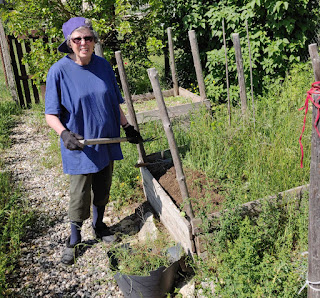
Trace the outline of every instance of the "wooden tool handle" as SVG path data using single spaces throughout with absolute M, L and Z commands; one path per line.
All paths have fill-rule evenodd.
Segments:
M 104 144 L 108 144 L 124 142 L 128 141 L 129 140 L 125 137 L 119 137 L 117 138 L 103 138 L 91 139 L 79 140 L 79 142 L 85 145 L 89 145 Z

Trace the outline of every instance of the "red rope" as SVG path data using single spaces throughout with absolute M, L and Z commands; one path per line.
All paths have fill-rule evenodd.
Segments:
M 319 94 L 320 96 L 320 81 L 318 81 L 313 83 L 311 88 L 307 93 L 307 95 L 304 106 L 299 109 L 299 111 L 305 109 L 305 113 L 303 126 L 301 135 L 300 136 L 299 141 L 301 152 L 301 163 L 300 165 L 302 169 L 303 167 L 303 159 L 304 155 L 302 142 L 301 141 L 304 130 L 305 130 L 306 118 L 308 110 L 308 104 L 309 100 L 311 101 L 318 110 L 317 111 L 317 115 L 316 119 L 314 123 L 314 126 L 319 137 L 320 137 L 320 133 L 317 127 L 318 122 L 320 117 L 320 105 L 316 103 L 315 102 L 312 97 L 312 94 Z

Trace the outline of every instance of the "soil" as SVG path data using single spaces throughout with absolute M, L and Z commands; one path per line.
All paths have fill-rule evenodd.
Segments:
M 215 212 L 220 211 L 224 197 L 220 194 L 221 188 L 219 185 L 217 180 L 214 180 L 207 177 L 206 174 L 198 170 L 184 169 L 184 173 L 186 178 L 186 182 L 192 207 L 196 217 L 200 216 L 201 213 L 210 214 Z M 170 167 L 165 174 L 160 177 L 159 182 L 164 189 L 173 200 L 180 209 L 183 202 L 178 182 L 176 178 L 176 172 L 174 167 Z

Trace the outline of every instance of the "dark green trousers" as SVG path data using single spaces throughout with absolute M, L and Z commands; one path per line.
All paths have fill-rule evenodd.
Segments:
M 70 196 L 69 209 L 68 213 L 70 221 L 81 222 L 89 218 L 90 216 L 90 211 L 91 203 L 97 206 L 104 206 L 108 203 L 111 184 L 112 180 L 113 166 L 114 162 L 110 161 L 109 165 L 99 172 L 95 173 L 79 175 L 70 175 Z

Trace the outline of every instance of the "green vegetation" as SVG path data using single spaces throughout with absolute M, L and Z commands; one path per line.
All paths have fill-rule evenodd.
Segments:
M 243 119 L 238 108 L 232 110 L 232 125 L 228 125 L 227 110 L 225 106 L 214 106 L 213 117 L 204 111 L 190 117 L 190 125 L 186 127 L 185 120 L 174 121 L 173 127 L 178 145 L 184 145 L 188 149 L 182 154 L 183 166 L 204 171 L 208 177 L 217 179 L 221 189 L 220 194 L 225 197 L 224 207 L 230 210 L 246 202 L 251 201 L 308 183 L 309 177 L 311 123 L 309 114 L 307 128 L 302 140 L 304 147 L 304 168 L 300 169 L 300 159 L 301 155 L 298 140 L 302 130 L 304 111 L 297 111 L 304 103 L 306 92 L 311 87 L 312 71 L 309 65 L 302 65 L 293 69 L 282 83 L 270 85 L 269 91 L 257 98 L 255 124 L 250 113 Z M 298 209 L 293 199 L 284 204 L 277 200 L 265 202 L 259 216 L 252 217 L 243 215 L 237 208 L 224 214 L 212 231 L 212 224 L 207 222 L 207 209 L 200 210 L 208 243 L 209 259 L 205 262 L 198 260 L 195 264 L 197 287 L 203 288 L 210 298 L 209 290 L 200 284 L 205 279 L 217 283 L 216 292 L 223 297 L 251 297 L 264 296 L 291 297 L 295 296 L 304 283 L 307 266 L 307 259 L 300 254 L 307 250 L 307 234 L 308 210 L 307 197 L 303 197 Z M 147 154 L 168 148 L 161 124 L 155 122 L 146 124 L 140 127 L 143 135 L 161 137 L 158 141 L 145 144 Z M 125 159 L 120 163 L 122 168 L 128 162 L 127 158 L 132 154 L 135 158 L 128 161 L 133 165 L 138 156 L 126 150 L 136 150 L 129 143 L 124 149 Z
M 226 98 L 225 73 L 225 59 L 222 32 L 222 21 L 225 20 L 226 41 L 228 49 L 229 75 L 231 86 L 231 99 L 233 104 L 237 104 L 238 85 L 236 81 L 236 68 L 232 38 L 232 33 L 240 33 L 245 75 L 249 78 L 249 61 L 246 28 L 244 24 L 248 23 L 252 57 L 254 85 L 255 92 L 261 95 L 268 86 L 269 82 L 284 78 L 288 70 L 294 64 L 304 60 L 308 55 L 306 45 L 311 42 L 316 35 L 319 21 L 319 6 L 317 1 L 296 0 L 294 5 L 290 5 L 288 1 L 236 0 L 211 1 L 189 0 L 155 0 L 151 1 L 101 0 L 87 1 L 88 9 L 83 10 L 83 0 L 69 0 L 65 2 L 41 0 L 7 0 L 5 5 L 0 5 L 0 14 L 6 26 L 7 31 L 16 36 L 38 31 L 40 36 L 44 36 L 51 42 L 43 42 L 42 38 L 31 41 L 32 52 L 25 55 L 24 62 L 29 64 L 30 72 L 38 82 L 44 82 L 49 67 L 63 55 L 56 50 L 62 39 L 62 24 L 72 16 L 82 15 L 92 19 L 94 27 L 100 35 L 105 56 L 114 65 L 114 51 L 120 50 L 125 60 L 132 94 L 138 94 L 150 91 L 146 72 L 147 68 L 157 66 L 152 56 L 164 56 L 166 60 L 164 85 L 170 84 L 166 28 L 172 27 L 176 56 L 179 84 L 186 88 L 196 81 L 188 35 L 189 30 L 196 31 L 205 76 L 208 97 L 216 104 L 224 102 Z
M 149 55 L 159 53 L 165 38 L 160 25 L 153 30 L 151 25 L 163 21 L 164 27 L 172 26 L 178 55 L 179 81 L 184 87 L 191 86 L 193 92 L 197 91 L 193 76 L 189 70 L 192 64 L 186 30 L 196 29 L 202 58 L 205 63 L 207 92 L 213 104 L 212 116 L 205 111 L 190 116 L 190 122 L 180 118 L 172 123 L 178 145 L 186 148 L 181 155 L 184 167 L 204 171 L 209 178 L 217 179 L 221 194 L 225 199 L 223 207 L 233 211 L 225 212 L 215 226 L 207 222 L 207 209 L 199 210 L 207 240 L 208 260 L 199 259 L 194 262 L 196 286 L 210 297 L 212 293 L 200 283 L 205 280 L 214 282 L 216 293 L 222 297 L 294 297 L 304 282 L 306 273 L 306 260 L 300 253 L 307 250 L 307 197 L 301 199 L 299 207 L 293 199 L 284 204 L 277 200 L 264 202 L 259 216 L 244 215 L 236 206 L 304 184 L 309 182 L 311 122 L 309 117 L 303 139 L 305 156 L 303 169 L 300 168 L 300 151 L 298 140 L 302 127 L 304 113 L 298 111 L 304 100 L 313 79 L 309 65 L 300 64 L 289 71 L 291 65 L 304 58 L 307 43 L 314 33 L 317 18 L 313 1 L 299 1 L 293 6 L 284 1 L 269 1 L 267 6 L 263 1 L 219 1 L 208 6 L 199 1 L 178 1 L 154 1 L 146 12 L 149 22 L 145 27 L 136 19 L 119 22 L 129 4 L 122 1 L 110 1 L 109 6 L 116 4 L 116 23 L 127 63 L 128 73 L 132 93 L 142 93 L 150 90 L 146 68 L 161 64 L 159 56 Z M 255 122 L 250 104 L 248 113 L 243 118 L 238 107 L 238 91 L 235 82 L 231 88 L 232 106 L 232 124 L 228 124 L 227 110 L 224 102 L 226 97 L 221 22 L 226 19 L 228 48 L 232 46 L 231 33 L 239 32 L 245 49 L 245 20 L 249 23 L 254 68 L 255 108 Z M 24 210 L 20 194 L 9 173 L 0 171 L 1 212 L 0 217 L 0 292 L 4 291 L 6 285 L 5 274 L 14 270 L 14 261 L 19 252 L 19 240 L 23 235 L 23 225 L 32 217 Z M 30 1 L 6 1 L 17 10 L 3 11 L 8 30 L 38 29 L 44 24 L 38 20 L 47 20 L 46 34 L 50 37 L 61 37 L 61 26 L 71 12 L 79 12 L 82 1 L 69 1 L 64 11 L 46 6 L 47 1 Z M 125 160 L 116 162 L 111 193 L 111 197 L 119 210 L 143 198 L 140 173 L 134 166 L 138 158 L 136 146 L 126 143 L 122 145 Z M 38 40 L 33 46 L 33 52 L 25 57 L 38 80 L 43 81 L 49 66 L 62 56 L 55 51 L 59 41 L 52 43 L 44 43 Z M 0 80 L 0 150 L 11 145 L 8 137 L 13 123 L 13 116 L 20 111 L 13 102 L 2 101 L 10 97 L 4 86 L 4 80 Z M 160 121 L 141 125 L 140 129 L 144 138 L 157 137 L 157 141 L 144 144 L 147 154 L 168 148 L 168 144 Z M 99 4 L 84 16 L 93 17 L 95 27 L 105 38 L 113 29 L 113 20 L 105 19 L 107 9 L 99 12 Z M 51 158 L 44 161 L 46 167 L 60 166 L 58 138 L 53 132 L 50 138 L 52 143 L 48 150 Z M 129 263 L 123 263 L 123 268 L 131 267 L 130 262 L 138 263 L 146 257 L 146 251 L 139 247 L 136 261 L 129 257 Z M 234 82 L 235 76 L 234 53 L 231 49 L 228 54 L 230 78 Z M 244 52 L 245 72 L 248 77 L 249 56 Z M 112 52 L 107 52 L 106 57 L 112 57 Z M 91 1 L 105 4 L 109 1 Z M 35 18 L 24 18 L 26 14 Z M 40 104 L 38 112 L 44 110 Z M 149 32 L 144 31 L 148 25 Z
M 7 285 L 6 276 L 13 272 L 20 252 L 20 243 L 21 239 L 24 235 L 24 227 L 32 222 L 33 215 L 28 210 L 26 203 L 23 199 L 18 185 L 15 184 L 10 173 L 3 168 L 3 161 L 0 160 L 0 242 L 0 296 L 4 295 Z M 0 100 L 0 152 L 10 146 L 10 130 L 14 124 L 14 116 L 20 114 L 20 108 L 12 101 Z
M 151 273 L 149 272 L 157 269 L 162 266 L 168 267 L 170 264 L 167 254 L 167 249 L 175 245 L 172 241 L 168 241 L 167 233 L 162 233 L 160 232 L 157 239 L 153 241 L 149 239 L 145 242 L 141 242 L 134 244 L 127 245 L 115 246 L 111 249 L 109 255 L 116 260 L 117 266 L 111 269 L 122 274 L 131 275 L 147 276 Z
M 0 83 L 0 101 L 6 100 L 10 99 L 10 93 L 6 85 L 6 82 L 4 77 L 2 65 L 0 68 L 0 74 L 1 78 Z
M 263 202 L 262 211 L 259 216 L 244 216 L 240 210 L 225 213 L 220 220 L 219 225 L 215 232 L 205 235 L 208 245 L 208 261 L 198 260 L 195 265 L 197 274 L 196 279 L 200 284 L 202 280 L 212 281 L 216 285 L 215 292 L 218 297 L 297 297 L 299 291 L 305 283 L 307 272 L 307 256 L 301 253 L 307 251 L 308 219 L 308 196 L 304 196 L 297 207 L 297 199 L 289 199 L 285 205 L 276 200 Z M 204 287 L 204 291 L 210 296 L 211 292 L 209 288 Z M 303 290 L 301 297 L 306 297 L 307 290 Z
M 193 117 L 186 138 L 190 151 L 186 153 L 182 163 L 186 166 L 204 170 L 208 176 L 218 178 L 223 190 L 221 192 L 226 198 L 224 207 L 229 208 L 238 206 L 243 203 L 268 196 L 300 185 L 307 184 L 309 180 L 310 147 L 311 123 L 308 117 L 308 130 L 303 138 L 305 156 L 303 169 L 300 168 L 300 150 L 298 142 L 303 123 L 303 112 L 297 110 L 303 103 L 312 81 L 312 71 L 309 66 L 303 65 L 293 69 L 281 85 L 270 85 L 269 92 L 258 98 L 257 104 L 255 129 L 252 117 L 248 116 L 244 121 L 233 110 L 232 125 L 228 126 L 226 107 L 217 107 L 212 117 Z M 216 293 L 222 297 L 294 297 L 305 282 L 308 261 L 300 255 L 307 249 L 308 211 L 308 198 L 304 197 L 297 209 L 297 200 L 290 200 L 284 205 L 278 200 L 264 202 L 260 216 L 245 215 L 237 208 L 224 214 L 213 230 L 206 220 L 206 210 L 203 210 L 204 228 L 207 232 L 208 258 L 206 262 L 199 261 L 196 266 L 196 279 L 200 282 L 205 279 L 213 281 L 217 285 Z M 209 296 L 210 290 L 205 288 Z
M 225 106 L 214 106 L 212 116 L 206 110 L 192 115 L 188 123 L 185 118 L 173 121 L 173 127 L 178 145 L 186 148 L 181 156 L 185 167 L 204 171 L 209 178 L 217 179 L 220 187 L 220 194 L 225 197 L 224 207 L 234 211 L 225 212 L 219 221 L 214 227 L 208 222 L 206 209 L 200 210 L 200 215 L 203 220 L 209 258 L 205 261 L 199 259 L 194 262 L 196 286 L 210 297 L 210 289 L 201 283 L 203 280 L 212 281 L 217 285 L 215 291 L 222 297 L 247 297 L 266 296 L 293 297 L 304 283 L 307 267 L 307 259 L 300 254 L 307 250 L 307 221 L 308 213 L 307 198 L 301 199 L 298 209 L 295 200 L 289 200 L 285 205 L 278 201 L 264 203 L 260 215 L 253 217 L 242 213 L 235 206 L 307 183 L 309 178 L 311 122 L 309 116 L 303 140 L 305 156 L 303 169 L 300 168 L 300 150 L 298 142 L 302 127 L 304 113 L 298 110 L 304 103 L 306 92 L 311 86 L 312 72 L 309 66 L 301 64 L 293 69 L 281 84 L 270 84 L 269 91 L 256 98 L 255 124 L 250 111 L 243 119 L 238 108 L 232 108 L 232 124 L 228 124 L 227 110 Z M 2 250 L 10 256 L 3 259 L 3 268 L 14 269 L 12 262 L 18 253 L 21 227 L 31 216 L 20 208 L 22 202 L 17 192 L 12 193 L 13 187 L 10 180 L 10 173 L 3 173 L 0 178 L 4 181 L 1 187 L 1 197 L 5 198 L 3 212 L 4 230 L 2 240 L 13 246 L 3 245 Z M 138 158 L 136 146 L 129 143 L 122 144 L 124 160 L 116 162 L 111 193 L 111 200 L 115 201 L 118 210 L 144 198 L 141 188 L 140 172 L 134 166 Z M 144 144 L 147 154 L 169 148 L 161 122 L 142 124 L 140 128 L 144 139 L 152 136 L 160 139 Z M 130 262 L 136 263 L 139 269 L 139 260 L 151 257 L 150 264 L 157 266 L 157 259 L 151 250 L 139 248 L 134 255 L 135 259 L 123 252 L 123 269 L 131 267 Z M 13 117 L 1 117 L 6 129 L 1 128 L 2 139 L 7 140 Z M 16 106 L 13 102 L 4 102 L 1 106 L 4 115 L 18 113 Z M 59 155 L 57 137 L 53 134 L 50 155 Z M 43 106 L 36 106 L 32 110 L 42 116 Z M 56 166 L 60 163 L 58 159 L 46 166 Z M 2 291 L 5 287 L 4 272 Z M 10 144 L 1 143 L 5 148 Z M 16 209 L 11 209 L 14 201 Z M 38 121 L 39 128 L 43 125 Z M 155 246 L 161 256 L 160 250 Z
M 311 128 L 311 124 L 303 138 L 304 150 L 307 155 L 304 160 L 304 168 L 300 169 L 300 150 L 298 140 L 302 129 L 304 113 L 298 110 L 304 103 L 306 93 L 310 88 L 312 80 L 312 71 L 308 65 L 302 65 L 292 70 L 283 83 L 270 85 L 269 92 L 257 98 L 255 124 L 251 115 L 247 115 L 243 122 L 239 109 L 232 111 L 232 126 L 228 125 L 226 105 L 214 107 L 213 117 L 207 116 L 196 116 L 191 119 L 191 124 L 185 136 L 185 143 L 189 144 L 190 148 L 184 159 L 184 164 L 189 167 L 203 170 L 210 177 L 219 179 L 229 198 L 230 205 L 234 202 L 238 204 L 253 200 L 307 183 L 309 179 L 309 165 L 310 143 L 309 139 Z

